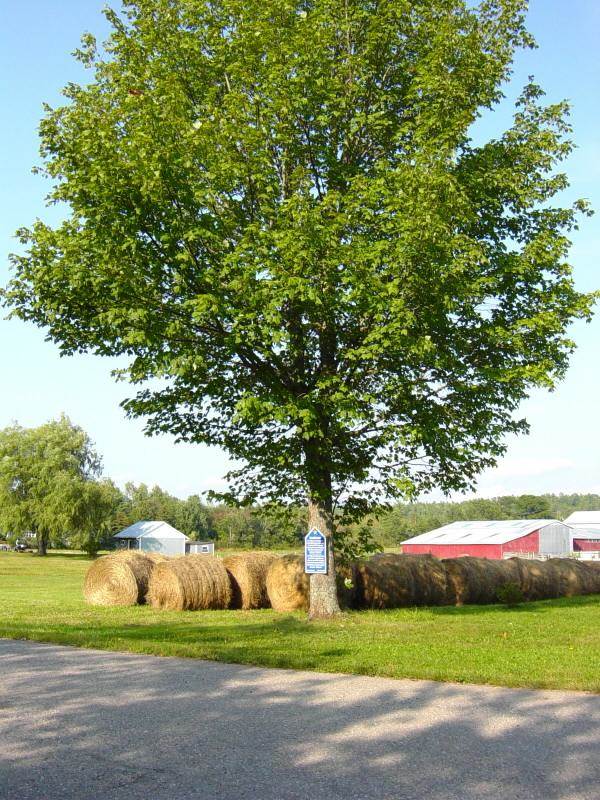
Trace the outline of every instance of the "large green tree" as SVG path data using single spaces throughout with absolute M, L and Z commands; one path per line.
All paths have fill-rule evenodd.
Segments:
M 98 493 L 104 490 L 95 488 L 94 480 L 100 472 L 100 461 L 87 434 L 63 416 L 59 420 L 50 422 L 36 428 L 24 428 L 16 425 L 0 430 L 0 527 L 9 533 L 22 535 L 32 531 L 36 536 L 39 555 L 45 555 L 49 541 L 54 537 L 75 536 L 86 542 L 93 540 L 111 512 L 106 507 L 106 503 L 99 503 Z
M 73 527 L 70 533 L 69 540 L 72 547 L 79 548 L 91 556 L 95 556 L 101 548 L 111 548 L 114 544 L 113 535 L 118 529 L 117 522 L 123 499 L 123 495 L 116 485 L 109 479 L 87 480 L 82 481 L 72 506 Z
M 566 104 L 543 105 L 541 90 L 532 82 L 523 88 L 510 128 L 496 139 L 477 145 L 469 136 L 478 115 L 499 103 L 516 49 L 533 45 L 524 25 L 525 0 L 307 0 L 127 0 L 121 15 L 107 11 L 113 34 L 101 48 L 87 35 L 77 56 L 90 71 L 90 84 L 66 86 L 64 106 L 48 110 L 41 126 L 43 170 L 52 182 L 51 201 L 69 206 L 71 216 L 55 229 L 40 221 L 19 232 L 25 251 L 14 257 L 15 274 L 4 296 L 16 315 L 44 327 L 65 354 L 89 351 L 130 360 L 122 372 L 139 391 L 124 403 L 129 414 L 148 416 L 148 432 L 169 431 L 179 439 L 224 447 L 242 466 L 228 476 L 237 499 L 308 501 L 310 525 L 322 528 L 329 541 L 330 572 L 311 579 L 311 616 L 336 613 L 333 534 L 342 506 L 346 521 L 393 497 L 409 497 L 435 486 L 444 490 L 464 489 L 504 451 L 503 435 L 527 429 L 514 413 L 532 385 L 552 387 L 564 372 L 572 344 L 565 332 L 571 320 L 589 316 L 591 299 L 576 292 L 566 259 L 569 233 L 586 204 L 563 208 L 552 200 L 568 183 L 554 168 L 570 151 Z

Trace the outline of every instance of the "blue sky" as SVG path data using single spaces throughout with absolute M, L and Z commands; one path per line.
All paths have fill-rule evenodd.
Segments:
M 61 358 L 39 329 L 17 321 L 0 320 L 0 352 L 3 379 L 0 391 L 0 428 L 16 420 L 23 425 L 37 425 L 64 412 L 90 433 L 104 459 L 104 472 L 121 484 L 128 480 L 157 484 L 180 496 L 221 486 L 228 459 L 218 449 L 177 444 L 168 436 L 149 439 L 142 434 L 142 423 L 126 420 L 118 404 L 127 394 L 127 386 L 112 382 L 110 361 L 90 356 Z M 45 209 L 44 196 L 49 188 L 42 178 L 31 175 L 31 167 L 38 162 L 37 128 L 43 102 L 59 103 L 61 86 L 83 78 L 79 65 L 70 56 L 86 29 L 101 37 L 106 30 L 99 0 L 23 0 L 2 5 L 0 13 L 0 99 L 4 111 L 0 134 L 0 284 L 5 284 L 8 273 L 7 253 L 17 248 L 13 235 L 17 227 L 30 224 L 36 217 L 55 221 L 57 211 Z M 571 258 L 580 290 L 600 288 L 597 254 L 600 250 L 600 104 L 597 97 L 600 84 L 600 4 L 595 0 L 531 0 L 528 24 L 540 48 L 518 55 L 504 105 L 477 125 L 478 136 L 495 135 L 510 123 L 511 104 L 530 74 L 545 88 L 549 103 L 565 98 L 571 100 L 574 138 L 578 146 L 565 168 L 572 184 L 563 201 L 585 196 L 599 213 L 584 223 L 575 235 Z M 508 453 L 495 469 L 482 474 L 477 493 L 484 496 L 530 492 L 600 492 L 600 368 L 600 313 L 590 324 L 573 325 L 572 335 L 578 345 L 567 377 L 554 393 L 535 392 L 521 410 L 531 423 L 531 435 L 509 441 Z

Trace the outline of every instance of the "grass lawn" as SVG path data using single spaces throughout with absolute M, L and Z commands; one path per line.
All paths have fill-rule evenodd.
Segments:
M 85 605 L 80 589 L 89 560 L 85 556 L 56 554 L 41 558 L 32 554 L 0 553 L 0 636 L 165 656 L 193 657 L 248 664 L 383 676 L 546 688 L 564 688 L 600 692 L 600 595 L 527 604 L 513 610 L 499 606 L 451 608 L 431 608 L 349 613 L 334 621 L 307 623 L 304 613 L 283 614 L 270 611 L 234 611 L 158 612 L 149 607 L 98 608 Z

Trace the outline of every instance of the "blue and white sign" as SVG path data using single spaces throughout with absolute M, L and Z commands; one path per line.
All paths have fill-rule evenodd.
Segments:
M 327 546 L 326 537 L 317 529 L 312 529 L 305 537 L 305 573 L 310 574 L 327 574 Z

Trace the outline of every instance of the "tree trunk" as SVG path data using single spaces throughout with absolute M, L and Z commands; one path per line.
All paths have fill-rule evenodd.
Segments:
M 47 555 L 47 536 L 39 532 L 37 534 L 37 541 L 38 555 L 45 556 Z
M 327 564 L 328 570 L 326 574 L 310 574 L 310 596 L 309 619 L 327 618 L 340 613 L 340 609 L 337 594 L 333 541 L 333 517 L 330 509 L 325 508 L 321 502 L 311 498 L 308 505 L 309 511 L 309 531 L 316 527 L 326 538 L 328 559 Z

